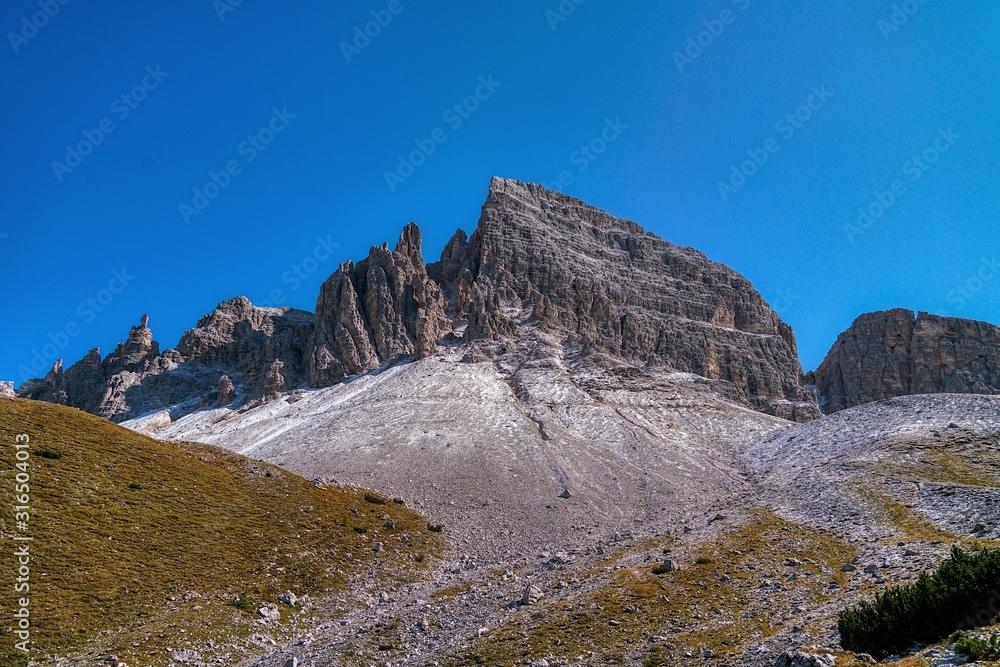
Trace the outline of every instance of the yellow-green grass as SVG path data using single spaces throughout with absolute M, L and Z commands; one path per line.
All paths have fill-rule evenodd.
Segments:
M 523 617 L 485 635 L 451 664 L 515 664 L 551 655 L 570 662 L 592 650 L 610 665 L 641 659 L 647 666 L 684 664 L 683 652 L 711 650 L 722 658 L 734 656 L 774 634 L 791 600 L 806 594 L 815 604 L 829 600 L 837 591 L 828 588 L 832 580 L 843 588 L 848 577 L 839 570 L 856 556 L 856 550 L 829 533 L 790 523 L 768 512 L 752 512 L 744 524 L 695 549 L 675 547 L 670 557 L 683 568 L 661 575 L 652 574 L 655 562 L 627 566 L 587 594 L 568 600 L 559 600 L 522 613 Z M 783 584 L 783 590 L 762 592 L 759 587 L 764 578 Z M 666 635 L 673 650 L 646 641 L 650 635 Z M 795 568 L 784 565 L 784 559 L 792 554 L 803 562 Z M 785 581 L 793 572 L 797 575 L 795 581 Z
M 206 639 L 221 644 L 262 630 L 252 623 L 256 609 L 286 590 L 309 594 L 320 608 L 346 591 L 352 573 L 374 571 L 385 586 L 416 579 L 429 562 L 417 555 L 438 555 L 444 538 L 426 530 L 427 520 L 395 503 L 378 504 L 366 500 L 360 491 L 320 488 L 289 472 L 208 446 L 159 442 L 79 411 L 40 402 L 0 399 L 0 614 L 0 629 L 12 626 L 14 605 L 23 594 L 15 594 L 15 535 L 32 536 L 30 572 L 31 656 L 34 660 L 49 654 L 72 655 L 111 649 L 127 663 L 155 666 L 167 663 L 165 648 L 189 647 L 205 652 Z M 30 437 L 30 529 L 22 531 L 15 522 L 16 440 L 21 433 Z M 26 656 L 14 648 L 15 636 L 0 632 L 0 665 L 25 665 Z M 282 623 L 263 631 L 280 636 L 293 628 L 300 612 L 284 607 Z M 246 610 L 231 604 L 243 592 L 247 597 Z M 385 545 L 379 552 L 372 551 L 375 540 Z M 386 517 L 391 518 L 395 528 L 385 529 Z
M 877 484 L 871 487 L 857 486 L 857 493 L 871 506 L 879 509 L 884 515 L 889 523 L 908 538 L 917 540 L 930 541 L 942 540 L 947 543 L 955 542 L 958 538 L 944 529 L 934 524 L 931 520 L 921 513 L 906 506 L 893 498 Z M 894 537 L 886 541 L 894 541 Z

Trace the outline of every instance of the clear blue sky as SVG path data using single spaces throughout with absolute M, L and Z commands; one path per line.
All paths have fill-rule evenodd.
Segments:
M 1000 322 L 1000 273 L 985 266 L 1000 253 L 1000 122 L 1000 5 L 985 2 L 857 0 L 813 6 L 752 0 L 583 2 L 544 1 L 492 3 L 423 0 L 271 3 L 262 0 L 107 3 L 12 0 L 0 11 L 3 159 L 0 163 L 0 258 L 5 272 L 0 293 L 0 378 L 18 381 L 37 350 L 50 366 L 54 347 L 70 364 L 96 345 L 107 355 L 146 311 L 157 339 L 167 348 L 220 301 L 241 294 L 266 303 L 277 289 L 283 304 L 312 310 L 320 283 L 344 260 L 362 258 L 372 244 L 394 243 L 403 225 L 413 219 L 424 229 L 426 258 L 433 261 L 457 226 L 472 232 L 492 174 L 551 184 L 567 171 L 562 190 L 646 227 L 674 243 L 693 246 L 744 273 L 795 329 L 806 369 L 816 366 L 839 333 L 861 312 L 898 306 Z M 427 139 L 436 149 L 402 182 L 387 183 L 386 173 Z M 576 152 L 600 137 L 610 119 L 612 141 L 600 155 Z M 228 181 L 205 206 L 192 192 L 211 180 Z M 386 25 L 347 50 L 375 13 Z M 892 198 L 883 215 L 858 226 L 859 207 L 875 212 Z M 472 112 L 448 110 L 478 92 Z M 186 222 L 179 205 L 204 206 Z M 82 141 L 84 156 L 66 155 Z M 732 166 L 753 174 L 733 177 Z

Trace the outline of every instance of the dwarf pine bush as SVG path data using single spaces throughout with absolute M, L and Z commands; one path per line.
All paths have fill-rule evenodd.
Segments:
M 975 635 L 964 633 L 955 641 L 955 649 L 956 653 L 969 656 L 973 661 L 993 661 L 1000 660 L 1000 635 L 995 630 L 987 638 L 979 637 Z
M 843 648 L 850 651 L 868 653 L 879 659 L 898 653 L 918 643 L 927 644 L 934 643 L 952 635 L 956 630 L 989 624 L 1000 612 L 1000 550 L 995 549 L 967 552 L 956 546 L 934 574 L 922 573 L 916 583 L 888 589 L 878 594 L 873 602 L 863 602 L 840 612 L 838 625 Z

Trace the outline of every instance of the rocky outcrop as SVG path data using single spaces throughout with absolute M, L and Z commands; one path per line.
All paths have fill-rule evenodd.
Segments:
M 217 385 L 217 396 L 215 404 L 215 407 L 223 407 L 232 402 L 235 392 L 235 387 L 228 375 L 222 375 Z
M 275 386 L 290 388 L 303 387 L 305 371 L 303 354 L 313 321 L 312 313 L 286 308 L 258 308 L 243 296 L 222 303 L 211 313 L 200 319 L 196 327 L 182 335 L 176 350 L 183 360 L 195 360 L 205 366 L 221 371 L 245 385 L 250 396 L 257 397 L 272 393 Z
M 896 309 L 862 315 L 837 340 L 826 359 L 816 372 L 807 376 L 807 381 L 815 384 L 825 413 L 832 413 L 862 404 L 910 394 L 953 393 L 1000 394 L 1000 328 L 988 323 Z
M 209 405 L 229 405 L 240 395 L 250 400 L 273 396 L 277 392 L 304 386 L 302 353 L 312 324 L 312 313 L 284 308 L 257 308 L 244 297 L 221 303 L 213 313 L 203 317 L 195 328 L 185 333 L 177 347 L 161 353 L 145 315 L 139 327 L 132 327 L 127 339 L 102 361 L 99 349 L 92 349 L 83 359 L 64 371 L 60 359 L 45 378 L 23 383 L 16 394 L 20 397 L 57 403 L 81 409 L 117 422 L 167 407 L 181 414 Z M 243 388 L 241 393 L 232 378 Z
M 15 397 L 16 395 L 13 382 L 5 381 L 7 382 L 0 382 L 0 398 L 8 398 Z
M 428 276 L 421 249 L 421 233 L 412 222 L 403 230 L 395 250 L 390 251 L 387 245 L 371 248 L 368 258 L 357 263 L 347 262 L 323 284 L 317 303 L 314 328 L 307 347 L 308 380 L 314 387 L 328 386 L 350 376 L 372 370 L 396 358 L 411 356 L 422 359 L 436 349 L 438 339 L 452 327 L 444 312 L 445 304 L 440 288 Z
M 429 275 L 442 286 L 451 318 L 467 321 L 466 337 L 492 339 L 513 335 L 526 320 L 564 334 L 583 349 L 614 354 L 641 364 L 661 365 L 734 384 L 746 404 L 776 415 L 805 422 L 820 415 L 814 401 L 800 388 L 801 373 L 794 336 L 747 280 L 726 266 L 710 261 L 702 252 L 670 244 L 629 221 L 619 219 L 575 199 L 536 186 L 505 179 L 494 179 L 476 231 L 467 239 L 460 230 L 447 245 L 440 261 L 429 267 Z

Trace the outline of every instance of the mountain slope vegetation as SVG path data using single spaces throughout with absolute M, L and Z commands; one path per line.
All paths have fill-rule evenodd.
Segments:
M 440 553 L 444 537 L 428 530 L 426 521 L 400 504 L 363 491 L 321 487 L 281 469 L 204 445 L 161 443 L 77 410 L 35 401 L 4 399 L 0 401 L 0 530 L 6 547 L 0 551 L 0 608 L 5 609 L 5 629 L 20 594 L 30 597 L 30 656 L 15 649 L 16 636 L 5 631 L 0 664 L 18 665 L 50 655 L 74 656 L 113 654 L 129 665 L 166 665 L 172 656 L 167 649 L 196 651 L 208 658 L 238 647 L 253 634 L 281 639 L 308 620 L 310 609 L 329 613 L 366 591 L 418 578 L 431 557 Z M 15 441 L 20 434 L 29 436 L 30 518 L 27 531 L 17 525 L 14 512 L 17 469 Z M 14 595 L 17 572 L 13 535 L 31 536 L 30 592 Z M 265 622 L 256 611 L 289 591 L 312 598 L 309 609 L 280 605 L 282 620 Z

